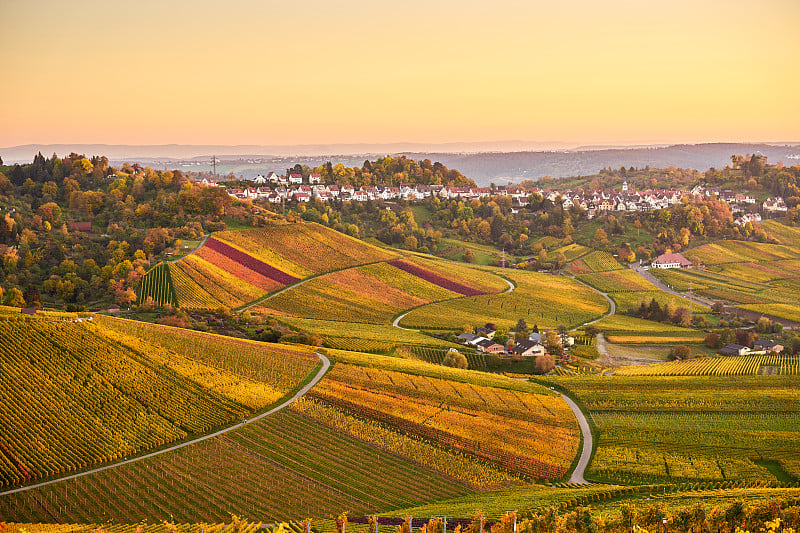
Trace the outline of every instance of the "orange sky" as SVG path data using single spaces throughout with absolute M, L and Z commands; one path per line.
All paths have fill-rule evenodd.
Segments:
M 678 0 L 440 1 L 381 2 L 364 0 L 286 2 L 266 0 L 117 2 L 32 0 L 0 3 L 0 64 L 2 68 L 0 147 L 31 143 L 206 144 L 294 144 L 362 142 L 434 142 L 509 140 L 620 143 L 725 141 L 800 141 L 800 1 Z

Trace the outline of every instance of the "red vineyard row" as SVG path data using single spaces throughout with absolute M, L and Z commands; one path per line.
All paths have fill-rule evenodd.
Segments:
M 259 260 L 223 242 L 210 237 L 206 243 L 207 247 L 252 270 L 279 283 L 286 285 L 299 281 L 299 279 Z
M 441 287 L 466 296 L 475 296 L 483 294 L 483 292 L 448 279 L 417 266 L 401 260 L 394 260 L 387 263 L 404 271 Z

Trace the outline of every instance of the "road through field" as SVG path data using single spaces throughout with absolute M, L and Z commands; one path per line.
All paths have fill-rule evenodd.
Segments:
M 324 377 L 331 365 L 330 360 L 320 353 L 316 353 L 322 363 L 322 367 L 313 378 L 294 395 L 280 404 L 265 412 L 239 423 L 189 441 L 160 450 L 126 460 L 68 476 L 64 476 L 51 480 L 1 492 L 0 497 L 37 488 L 107 470 L 153 457 L 189 446 L 227 433 L 262 419 L 284 409 L 306 394 L 312 388 Z
M 569 483 L 584 484 L 588 483 L 583 476 L 591 458 L 593 446 L 593 439 L 589 425 L 585 415 L 574 401 L 562 393 L 561 396 L 570 407 L 578 421 L 581 433 L 583 437 L 583 444 L 580 457 L 577 465 L 569 479 Z
M 414 329 L 405 328 L 399 325 L 399 323 L 408 313 L 413 310 L 410 310 L 398 316 L 393 320 L 392 325 L 397 328 L 407 331 L 419 331 Z M 509 280 L 505 278 L 502 279 L 509 285 L 509 288 L 502 293 L 511 293 L 515 289 L 515 285 Z M 437 301 L 432 303 L 438 303 Z

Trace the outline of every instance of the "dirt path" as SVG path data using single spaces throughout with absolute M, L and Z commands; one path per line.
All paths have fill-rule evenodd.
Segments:
M 293 396 L 277 406 L 261 414 L 236 424 L 217 431 L 177 445 L 126 460 L 72 475 L 59 477 L 59 478 L 14 489 L 0 492 L 0 496 L 8 495 L 46 486 L 63 481 L 69 480 L 96 473 L 157 456 L 169 452 L 173 451 L 219 436 L 257 421 L 284 409 L 306 394 L 312 388 L 324 377 L 331 365 L 330 360 L 320 353 L 316 353 L 322 363 L 322 367 L 312 379 Z

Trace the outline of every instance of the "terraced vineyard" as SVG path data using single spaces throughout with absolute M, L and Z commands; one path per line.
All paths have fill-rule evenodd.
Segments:
M 800 403 L 798 397 L 799 376 L 739 376 L 735 379 L 716 377 L 622 377 L 561 377 L 542 380 L 566 388 L 587 408 L 599 432 L 598 445 L 587 475 L 590 479 L 628 484 L 698 480 L 717 481 L 755 481 L 785 482 L 800 479 L 795 451 L 800 448 Z
M 198 516 L 214 521 L 226 520 L 229 511 L 266 520 L 296 520 L 308 516 L 332 516 L 346 509 L 356 514 L 407 507 L 468 494 L 491 487 L 520 485 L 518 473 L 560 476 L 574 457 L 578 441 L 576 423 L 564 401 L 540 386 L 478 372 L 460 371 L 427 363 L 330 350 L 339 361 L 314 400 L 305 400 L 287 410 L 220 436 L 161 455 L 49 486 L 0 497 L 0 516 L 12 521 L 133 522 L 140 519 L 185 521 Z M 340 405 L 343 399 L 357 403 L 366 394 L 381 401 L 369 404 L 381 417 L 367 417 L 361 408 L 358 417 Z M 407 433 L 409 425 L 427 428 L 427 434 Z M 423 422 L 415 416 L 433 409 L 434 416 Z M 363 394 L 340 396 L 342 387 Z
M 505 274 L 517 284 L 514 292 L 462 298 L 433 304 L 413 310 L 400 321 L 403 327 L 426 329 L 460 329 L 466 325 L 477 325 L 491 322 L 500 327 L 512 329 L 520 318 L 524 318 L 530 326 L 535 324 L 541 327 L 556 327 L 560 324 L 574 326 L 598 317 L 607 311 L 608 305 L 604 298 L 592 289 L 566 277 L 519 270 L 508 270 Z
M 68 315 L 48 315 L 29 317 L 2 315 L 0 319 L 2 372 L 0 392 L 0 415 L 7 430 L 0 439 L 0 486 L 15 485 L 125 457 L 230 423 L 272 403 L 299 384 L 316 364 L 316 357 L 308 350 L 275 347 L 171 328 L 99 316 L 90 321 L 73 322 Z
M 160 306 L 167 304 L 177 307 L 177 301 L 170 274 L 170 264 L 162 262 L 152 268 L 142 279 L 139 291 L 139 301 L 144 302 L 150 298 Z
M 800 356 L 779 355 L 758 355 L 725 357 L 719 356 L 661 363 L 643 366 L 632 366 L 620 368 L 614 371 L 616 375 L 635 376 L 733 376 L 766 374 L 773 375 L 800 375 Z
M 426 376 L 417 376 L 386 370 L 339 363 L 308 396 L 326 405 L 410 435 L 415 435 L 437 445 L 473 455 L 496 464 L 506 470 L 534 479 L 556 479 L 563 476 L 576 453 L 578 436 L 575 423 L 567 406 L 561 399 L 541 393 L 537 395 L 535 388 L 525 391 L 501 391 L 472 384 L 458 384 Z

